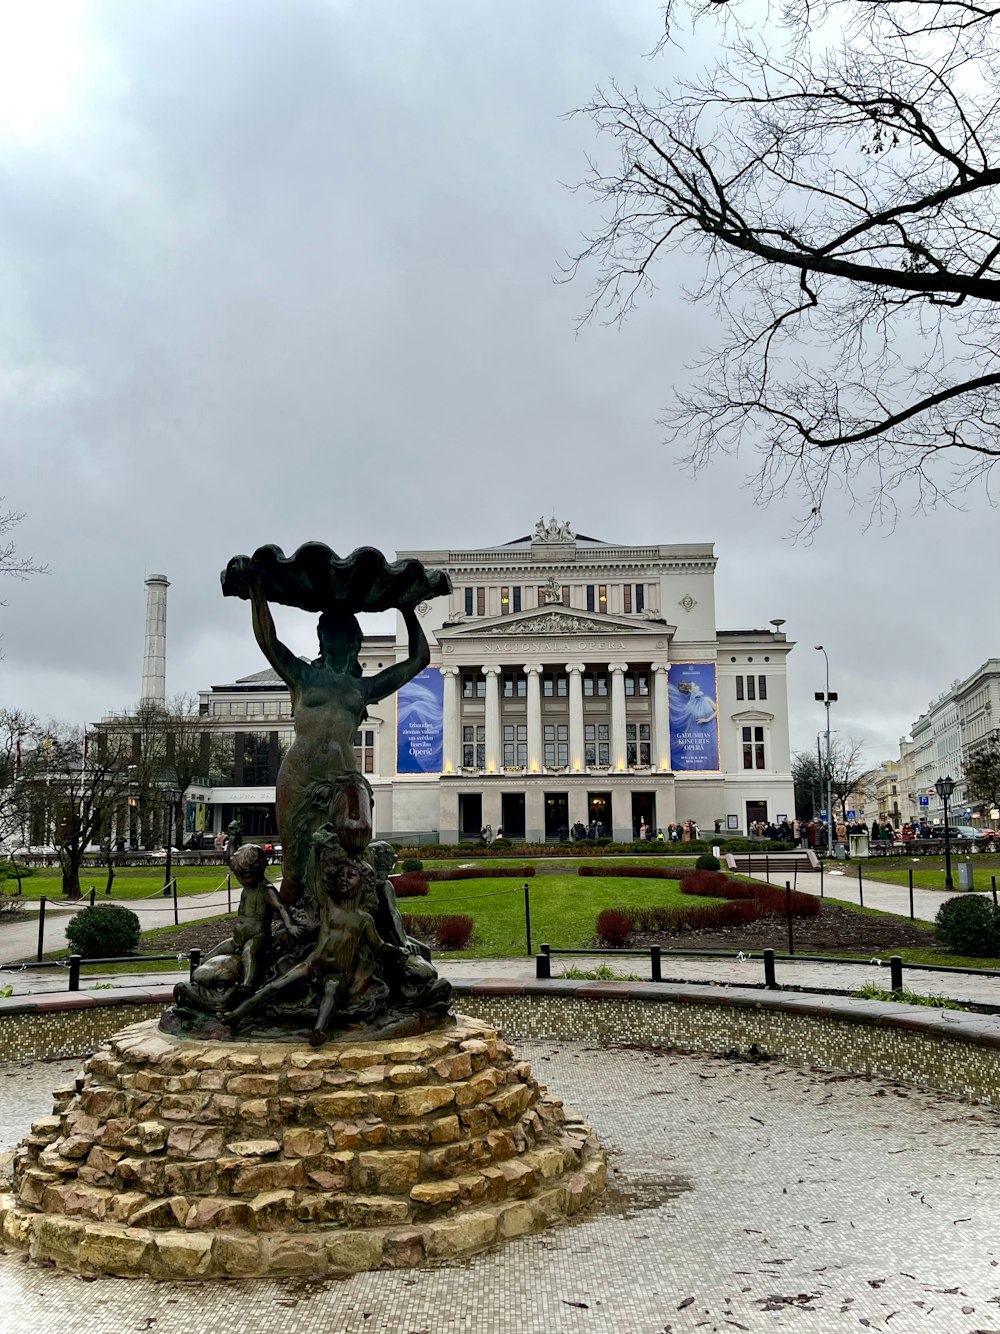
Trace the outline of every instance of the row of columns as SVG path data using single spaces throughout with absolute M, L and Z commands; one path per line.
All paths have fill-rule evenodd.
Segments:
M 440 668 L 444 678 L 444 772 L 453 774 L 460 770 L 462 757 L 460 667 L 444 666 Z M 500 686 L 501 667 L 488 665 L 480 668 L 486 680 L 485 714 L 486 772 L 501 772 L 503 768 Z M 625 771 L 627 767 L 625 674 L 629 664 L 609 662 L 607 669 L 611 677 L 610 756 L 612 771 Z M 670 771 L 667 676 L 668 664 L 654 663 L 652 667 L 653 680 L 652 757 L 654 770 Z M 527 678 L 526 708 L 528 771 L 537 773 L 544 768 L 543 756 L 541 678 L 543 667 L 529 663 L 523 667 Z M 584 663 L 570 663 L 565 666 L 569 682 L 569 769 L 575 773 L 585 770 L 583 684 Z

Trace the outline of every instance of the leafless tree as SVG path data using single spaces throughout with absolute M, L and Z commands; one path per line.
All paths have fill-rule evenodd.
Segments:
M 51 723 L 41 744 L 32 755 L 30 767 L 22 779 L 34 793 L 36 800 L 45 802 L 51 819 L 52 834 L 62 872 L 62 892 L 69 899 L 81 898 L 80 870 L 87 847 L 105 838 L 127 789 L 129 748 L 120 738 L 108 738 L 103 746 L 97 746 L 95 737 L 82 729 Z
M 17 525 L 24 519 L 25 515 L 14 510 L 0 510 L 0 574 L 19 579 L 25 579 L 34 574 L 47 573 L 48 568 L 19 553 L 12 534 Z M 0 497 L 0 506 L 4 498 Z M 0 606 L 7 605 L 0 601 Z
M 168 803 L 171 809 L 172 838 L 178 848 L 182 847 L 184 831 L 184 794 L 198 776 L 207 775 L 212 759 L 211 735 L 199 715 L 198 702 L 194 696 L 179 695 L 164 705 L 144 700 L 132 711 L 105 722 L 101 728 L 102 735 L 116 738 L 129 749 L 129 784 L 133 810 L 139 823 L 139 838 L 146 846 L 155 846 L 166 833 L 164 817 Z
M 20 866 L 13 854 L 16 848 L 27 842 L 30 806 L 30 790 L 24 781 L 26 764 L 30 770 L 31 759 L 40 741 L 40 731 L 37 719 L 21 711 L 0 709 L 0 857 L 9 857 L 20 894 L 21 888 Z
M 819 765 L 822 790 L 825 799 L 828 773 L 830 786 L 834 799 L 840 804 L 842 817 L 846 823 L 847 801 L 860 796 L 868 779 L 878 771 L 865 761 L 863 743 L 850 739 L 834 738 L 831 742 L 829 767 L 824 751 Z
M 957 0 L 791 0 L 779 7 L 758 7 L 743 21 L 741 0 L 667 0 L 665 46 L 678 42 L 682 8 L 696 21 L 711 13 L 718 24 L 718 61 L 700 76 L 653 96 L 611 84 L 584 107 L 616 151 L 594 161 L 587 182 L 601 205 L 603 220 L 570 267 L 596 269 L 596 286 L 587 316 L 623 317 L 652 286 L 657 258 L 675 249 L 700 261 L 688 296 L 715 306 L 720 337 L 665 411 L 669 439 L 682 441 L 684 462 L 695 469 L 716 455 L 750 451 L 762 500 L 796 489 L 804 501 L 800 525 L 805 532 L 819 523 L 830 487 L 841 486 L 876 519 L 892 522 L 904 494 L 925 506 L 987 481 L 1000 456 L 1000 69 L 996 4 Z

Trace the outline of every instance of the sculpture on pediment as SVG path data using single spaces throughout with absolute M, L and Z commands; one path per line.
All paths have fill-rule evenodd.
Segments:
M 574 541 L 574 535 L 568 521 L 557 521 L 554 516 L 547 521 L 542 516 L 536 521 L 533 532 L 532 541 L 543 543 L 566 543 Z
M 544 601 L 546 605 L 555 604 L 562 605 L 562 588 L 554 575 L 550 575 L 548 578 L 544 587 Z

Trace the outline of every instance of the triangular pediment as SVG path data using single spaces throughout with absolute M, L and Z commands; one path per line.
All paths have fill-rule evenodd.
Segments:
M 447 623 L 438 633 L 438 638 L 446 639 L 517 637 L 548 637 L 585 634 L 589 636 L 616 636 L 654 633 L 660 635 L 673 630 L 662 621 L 628 616 L 616 616 L 560 606 L 552 606 L 498 617 L 478 618 L 473 621 Z
M 743 724 L 772 722 L 774 718 L 774 714 L 758 709 L 748 709 L 731 715 L 732 721 Z

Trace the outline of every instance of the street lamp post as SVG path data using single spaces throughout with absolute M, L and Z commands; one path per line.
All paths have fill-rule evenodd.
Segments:
M 942 798 L 944 810 L 945 875 L 945 890 L 953 890 L 953 883 L 951 869 L 949 816 L 949 801 L 954 791 L 955 785 L 955 780 L 948 776 L 935 780 L 935 789 Z
M 168 896 L 171 892 L 172 844 L 174 809 L 174 802 L 175 798 L 173 789 L 169 789 L 167 795 L 168 799 L 167 806 L 166 831 L 166 853 L 163 895 Z
M 826 752 L 827 786 L 828 836 L 828 856 L 833 853 L 834 820 L 832 790 L 832 769 L 830 715 L 831 703 L 838 700 L 837 692 L 830 693 L 829 657 L 823 645 L 817 645 L 814 649 L 823 653 L 826 666 L 825 692 L 815 692 L 815 700 L 823 702 L 826 710 Z

